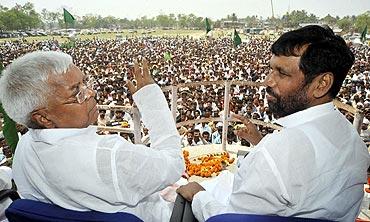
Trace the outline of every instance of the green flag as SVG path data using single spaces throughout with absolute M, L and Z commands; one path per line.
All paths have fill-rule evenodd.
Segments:
M 211 31 L 211 27 L 208 19 L 206 16 L 205 20 L 206 30 L 206 34 Z
M 164 59 L 167 61 L 171 60 L 172 56 L 172 54 L 171 53 L 167 51 L 167 52 L 164 53 Z
M 240 37 L 237 31 L 236 30 L 235 28 L 234 30 L 233 43 L 235 47 L 241 44 L 242 42 Z
M 7 143 L 11 149 L 13 154 L 14 154 L 18 141 L 18 136 L 16 127 L 16 123 L 6 114 L 1 104 L 0 105 L 0 113 L 4 114 L 3 115 L 4 122 L 3 133 L 5 139 Z M 3 68 L 1 61 L 0 63 L 0 75 L 1 77 L 1 72 Z
M 74 25 L 75 19 L 72 15 L 73 14 L 71 14 L 64 8 L 63 7 L 64 15 L 64 21 L 67 26 L 67 24 Z
M 361 34 L 361 39 L 360 37 L 361 41 L 361 42 L 365 42 L 366 41 L 367 29 L 367 24 Z

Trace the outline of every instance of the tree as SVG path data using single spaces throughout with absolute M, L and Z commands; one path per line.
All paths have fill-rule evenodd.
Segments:
M 355 31 L 358 32 L 362 32 L 366 26 L 369 27 L 370 27 L 370 11 L 368 11 L 356 17 L 355 24 Z
M 16 127 L 16 123 L 8 116 L 3 108 L 1 102 L 0 104 L 0 113 L 3 115 L 4 123 L 3 133 L 6 141 L 8 145 L 9 145 L 11 149 L 13 154 L 14 154 L 18 140 L 19 140 Z M 0 76 L 3 69 L 2 61 L 0 61 Z
M 171 27 L 175 27 L 177 23 L 175 14 L 171 13 L 170 15 L 169 13 L 169 19 L 170 25 Z
M 272 27 L 281 28 L 285 27 L 294 28 L 298 27 L 302 23 L 316 23 L 320 21 L 331 26 L 337 26 L 345 31 L 354 31 L 361 32 L 367 24 L 370 28 L 370 11 L 364 13 L 358 16 L 346 16 L 342 18 L 338 16 L 334 17 L 329 14 L 320 19 L 315 15 L 304 10 L 295 10 L 290 13 L 287 13 L 281 17 L 277 17 L 264 19 L 256 15 L 240 19 L 233 13 L 221 19 L 212 22 L 213 28 L 220 28 L 224 21 L 231 21 L 233 26 L 239 21 L 245 22 L 248 27 L 263 27 L 267 22 Z M 174 28 L 189 28 L 204 29 L 204 17 L 199 17 L 193 14 L 172 14 L 166 15 L 162 14 L 155 17 L 149 18 L 146 15 L 136 19 L 130 20 L 126 18 L 118 18 L 111 16 L 104 17 L 97 15 L 87 14 L 76 20 L 75 28 L 88 28 L 92 29 L 97 28 L 151 28 L 155 27 Z M 43 8 L 40 14 L 36 12 L 32 3 L 27 2 L 23 5 L 17 4 L 12 8 L 8 8 L 0 5 L 0 30 L 23 30 L 43 27 L 46 29 L 52 29 L 58 27 L 65 27 L 62 14 L 61 12 L 50 12 Z
M 24 24 L 29 28 L 27 29 L 38 28 L 42 25 L 41 17 L 40 19 L 40 14 L 35 11 L 33 3 L 27 2 L 20 8 L 20 14 L 24 14 L 21 16 L 25 19 Z
M 260 21 L 257 15 L 253 15 L 255 16 L 247 16 L 244 20 L 246 23 L 248 27 L 259 27 L 264 23 L 261 20 Z
M 233 22 L 233 27 L 235 27 L 235 25 L 238 20 L 238 19 L 235 13 L 232 13 L 231 18 L 232 24 Z
M 335 25 L 337 22 L 337 18 L 333 17 L 329 14 L 328 15 L 321 19 L 319 20 L 326 24 L 330 25 L 331 26 Z
M 196 23 L 197 17 L 193 14 L 192 13 L 188 15 L 188 27 L 196 27 L 196 25 L 197 21 Z
M 104 17 L 102 20 L 102 24 L 103 28 L 109 28 L 107 29 L 116 28 L 118 24 L 118 19 L 112 16 L 106 16 L 108 17 Z
M 181 28 L 186 28 L 190 27 L 188 25 L 188 16 L 183 14 L 178 14 L 177 16 L 178 26 Z
M 0 24 L 1 29 L 8 30 L 25 30 L 30 29 L 37 28 L 41 27 L 42 23 L 40 16 L 35 10 L 33 4 L 28 2 L 23 5 L 16 4 L 13 8 L 9 9 L 1 6 L 0 11 Z
M 170 27 L 171 25 L 170 17 L 166 15 L 158 15 L 156 18 L 156 20 L 157 24 L 161 27 Z
M 126 19 L 128 18 L 124 18 L 122 19 L 118 19 L 118 23 L 121 29 L 122 28 L 130 28 L 131 24 L 130 25 L 130 20 Z
M 80 21 L 82 27 L 85 28 L 98 28 L 98 16 L 90 14 L 83 16 Z
M 290 13 L 285 14 L 283 17 L 283 21 L 285 22 L 285 26 L 287 27 L 291 27 L 295 28 L 299 26 L 299 24 L 304 23 L 316 23 L 318 22 L 318 18 L 313 14 L 308 15 L 308 14 L 305 10 L 299 11 L 301 10 L 295 10 Z
M 141 22 L 141 26 L 144 28 L 152 28 L 155 24 L 153 19 L 150 19 L 146 17 L 148 16 L 144 16 L 140 18 Z
M 338 20 L 337 24 L 339 28 L 340 28 L 347 32 L 350 31 L 351 31 L 351 27 L 353 26 L 353 21 L 352 17 L 348 16 L 343 17 L 342 19 Z
M 57 28 L 58 26 L 58 20 L 63 18 L 61 12 L 51 12 L 47 11 L 44 7 L 41 12 L 41 18 L 44 25 L 45 29 L 50 29 Z

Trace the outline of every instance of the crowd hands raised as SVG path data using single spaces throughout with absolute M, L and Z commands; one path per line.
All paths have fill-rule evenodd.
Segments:
M 253 37 L 235 49 L 230 39 L 225 38 L 213 39 L 197 39 L 189 37 L 142 37 L 123 40 L 105 40 L 101 39 L 83 40 L 78 40 L 73 48 L 63 48 L 59 42 L 55 40 L 36 42 L 19 41 L 2 43 L 0 50 L 3 56 L 3 66 L 10 64 L 12 60 L 28 52 L 39 50 L 61 50 L 72 56 L 75 63 L 84 73 L 88 75 L 95 90 L 98 104 L 105 105 L 132 106 L 133 102 L 132 96 L 126 84 L 127 80 L 133 79 L 134 59 L 140 61 L 144 58 L 148 59 L 150 71 L 156 83 L 161 87 L 193 82 L 225 80 L 247 80 L 257 82 L 263 82 L 269 72 L 270 48 L 273 41 L 258 37 Z M 350 46 L 356 57 L 355 63 L 349 73 L 337 98 L 341 101 L 363 111 L 365 115 L 361 135 L 365 141 L 369 141 L 370 135 L 369 125 L 370 115 L 370 82 L 369 75 L 370 65 L 369 61 L 370 53 L 369 46 Z M 224 105 L 224 85 L 214 84 L 179 88 L 178 94 L 176 123 L 202 118 L 222 117 Z M 232 85 L 230 89 L 230 112 L 252 119 L 260 120 L 266 122 L 274 122 L 277 118 L 268 110 L 265 87 L 260 87 Z M 222 140 L 222 123 L 217 121 L 193 124 L 179 127 L 183 147 L 207 144 L 220 144 Z M 97 124 L 101 126 L 116 126 L 128 128 L 133 128 L 132 114 L 127 110 L 100 110 Z M 240 133 L 235 131 L 237 122 L 228 126 L 227 135 L 228 144 L 248 145 L 257 143 L 241 139 Z M 274 130 L 265 126 L 256 126 L 263 137 Z M 142 142 L 149 143 L 148 130 L 142 126 Z M 119 133 L 125 138 L 133 141 L 134 137 L 132 133 Z M 355 118 L 351 113 L 341 110 L 350 122 Z M 171 91 L 166 91 L 165 95 L 169 104 L 171 99 Z M 164 54 L 169 54 L 170 58 L 165 58 Z M 109 131 L 100 131 L 106 135 Z

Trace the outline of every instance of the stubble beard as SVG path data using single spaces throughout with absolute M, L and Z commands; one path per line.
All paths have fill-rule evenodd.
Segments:
M 287 96 L 281 96 L 277 95 L 273 92 L 271 88 L 267 88 L 266 90 L 269 94 L 270 95 L 274 97 L 274 100 L 268 100 L 268 105 L 270 112 L 272 112 L 275 117 L 280 118 L 287 116 L 300 111 L 304 110 L 308 108 L 310 103 L 308 99 L 307 92 L 307 88 L 305 84 L 303 87 L 301 87 L 293 93 Z

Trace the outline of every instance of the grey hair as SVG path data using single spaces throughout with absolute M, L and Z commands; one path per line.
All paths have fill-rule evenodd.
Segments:
M 40 107 L 47 105 L 47 98 L 51 90 L 48 84 L 48 79 L 49 75 L 61 75 L 67 72 L 70 67 L 73 63 L 72 57 L 62 52 L 52 51 L 35 51 L 27 54 L 14 60 L 2 73 L 0 80 L 0 101 L 5 111 L 14 121 L 22 124 L 30 128 L 35 128 L 34 124 L 31 120 L 31 112 Z

